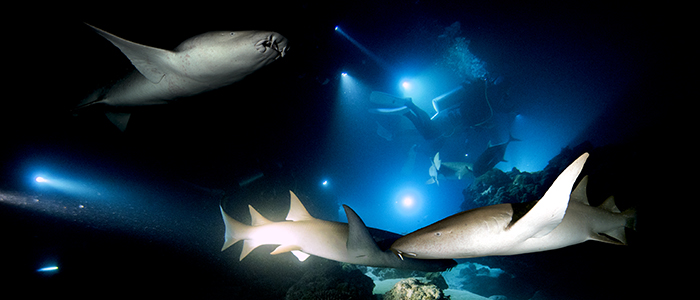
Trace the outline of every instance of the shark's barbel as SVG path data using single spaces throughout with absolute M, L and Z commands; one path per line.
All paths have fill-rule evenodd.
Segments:
M 626 244 L 625 227 L 633 228 L 636 216 L 635 210 L 631 209 L 621 213 L 610 198 L 599 207 L 591 207 L 588 203 L 586 193 L 587 177 L 583 178 L 573 193 L 570 192 L 588 156 L 585 152 L 562 172 L 542 198 L 537 202 L 518 204 L 500 204 L 478 208 L 453 215 L 398 239 L 392 244 L 391 249 L 401 258 L 409 257 L 423 259 L 468 258 L 486 256 L 522 254 L 556 249 L 592 240 L 615 244 Z
M 387 267 L 408 269 L 432 272 L 443 271 L 453 267 L 458 263 L 451 259 L 439 260 L 430 260 L 398 259 L 389 249 L 382 249 L 373 236 L 379 233 L 396 237 L 401 236 L 392 233 L 366 227 L 364 223 L 360 218 L 350 207 L 343 205 L 349 223 L 332 222 L 314 218 L 310 215 L 294 193 L 290 191 L 291 197 L 290 209 L 285 221 L 275 222 L 266 219 L 251 206 L 249 206 L 252 221 L 250 226 L 237 221 L 226 214 L 224 210 L 220 208 L 225 226 L 225 240 L 222 251 L 228 248 L 240 240 L 244 240 L 240 261 L 257 247 L 263 245 L 280 245 L 270 254 L 274 255 L 287 252 L 291 252 L 301 261 L 305 260 L 309 255 L 313 255 L 341 262 L 378 267 Z
M 83 100 L 73 111 L 77 112 L 84 108 L 98 104 L 106 106 L 106 115 L 121 131 L 125 130 L 130 116 L 130 108 L 142 106 L 167 104 L 170 100 L 194 95 L 219 88 L 241 80 L 248 75 L 284 56 L 288 50 L 288 40 L 278 33 L 263 31 L 218 31 L 201 34 L 186 40 L 172 51 L 160 49 L 132 42 L 114 35 L 88 24 L 93 29 L 121 50 L 137 69 L 110 87 L 99 89 Z

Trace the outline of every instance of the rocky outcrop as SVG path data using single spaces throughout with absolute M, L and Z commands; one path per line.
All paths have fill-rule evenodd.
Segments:
M 415 278 L 408 278 L 397 282 L 390 291 L 384 294 L 384 300 L 439 300 L 446 299 L 441 289 L 431 283 L 425 283 Z

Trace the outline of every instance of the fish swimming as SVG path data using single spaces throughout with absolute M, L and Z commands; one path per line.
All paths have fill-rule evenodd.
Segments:
M 587 177 L 584 177 L 570 196 L 570 191 L 588 156 L 586 152 L 564 170 L 545 194 L 540 201 L 520 204 L 501 204 L 483 207 L 459 213 L 411 233 L 395 241 L 390 248 L 400 257 L 423 259 L 467 258 L 500 255 L 511 255 L 552 250 L 592 240 L 615 244 L 626 244 L 625 227 L 635 228 L 636 214 L 634 208 L 620 213 L 611 198 L 598 207 L 591 207 L 588 203 L 586 193 Z
M 121 50 L 133 64 L 136 70 L 110 87 L 99 89 L 83 100 L 73 111 L 74 113 L 91 106 L 98 104 L 106 106 L 106 115 L 120 130 L 125 131 L 130 115 L 130 108 L 143 106 L 169 104 L 172 99 L 190 96 L 223 87 L 241 80 L 248 75 L 284 56 L 288 50 L 288 40 L 278 33 L 262 31 L 218 31 L 201 34 L 186 40 L 172 51 L 160 49 L 135 43 L 121 38 L 88 24 L 93 29 Z
M 426 185 L 427 184 L 439 183 L 438 179 L 441 177 L 448 179 L 453 179 L 460 180 L 466 176 L 471 173 L 472 164 L 463 162 L 444 162 L 440 160 L 438 151 L 431 162 L 431 166 L 429 169 L 429 173 L 430 179 L 426 181 Z
M 367 228 L 362 220 L 350 207 L 343 205 L 349 223 L 334 222 L 317 219 L 310 215 L 294 193 L 290 191 L 290 209 L 285 221 L 275 222 L 266 219 L 251 206 L 249 206 L 252 221 L 250 226 L 241 223 L 232 218 L 220 207 L 225 227 L 225 240 L 222 251 L 239 241 L 244 240 L 243 248 L 240 257 L 240 261 L 244 258 L 254 249 L 259 246 L 269 244 L 280 245 L 270 254 L 274 255 L 291 251 L 301 262 L 312 255 L 341 262 L 378 267 L 386 267 L 408 269 L 432 272 L 443 271 L 453 267 L 457 264 L 454 260 L 439 260 L 431 261 L 407 259 L 403 260 L 398 259 L 388 248 L 393 239 L 388 241 L 386 249 L 382 249 L 373 236 L 379 235 L 401 237 L 399 235 L 377 229 Z
M 492 169 L 500 162 L 505 161 L 504 158 L 507 146 L 511 142 L 520 140 L 515 138 L 510 135 L 508 141 L 504 143 L 493 145 L 489 142 L 488 148 L 479 156 L 472 166 L 471 169 L 475 177 L 479 177 Z
M 431 161 L 431 165 L 429 169 L 429 175 L 431 178 L 425 183 L 427 184 L 431 184 L 435 183 L 439 186 L 439 179 L 438 177 L 441 165 L 442 165 L 441 160 L 439 156 L 439 152 L 438 151 Z

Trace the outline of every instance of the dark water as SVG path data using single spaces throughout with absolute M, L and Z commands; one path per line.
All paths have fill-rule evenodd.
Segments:
M 9 285 L 31 294 L 155 296 L 188 295 L 204 298 L 227 296 L 244 299 L 278 298 L 307 271 L 328 263 L 318 257 L 301 264 L 289 254 L 270 256 L 268 245 L 238 263 L 239 245 L 220 253 L 224 229 L 217 205 L 222 201 L 237 219 L 248 223 L 248 203 L 271 220 L 282 220 L 288 211 L 288 190 L 295 190 L 312 215 L 323 219 L 345 221 L 340 204 L 352 206 L 368 226 L 405 234 L 460 211 L 464 199 L 462 192 L 474 179 L 442 180 L 439 185 L 427 185 L 429 164 L 438 146 L 443 161 L 473 162 L 489 145 L 507 142 L 509 134 L 521 140 L 510 144 L 498 169 L 537 172 L 564 148 L 588 142 L 608 155 L 599 169 L 612 169 L 610 178 L 627 178 L 627 172 L 658 174 L 658 163 L 641 160 L 669 148 L 665 142 L 680 142 L 670 134 L 671 110 L 682 88 L 672 54 L 678 27 L 671 23 L 646 17 L 656 8 L 597 5 L 459 4 L 423 1 L 359 2 L 347 3 L 234 4 L 142 10 L 104 5 L 84 14 L 35 14 L 10 38 L 18 75 L 7 89 L 22 89 L 3 103 L 0 198 L 5 274 L 13 278 Z M 73 117 L 67 111 L 93 90 L 128 73 L 132 66 L 119 50 L 81 23 L 86 22 L 129 40 L 169 50 L 191 36 L 214 30 L 273 30 L 290 39 L 289 54 L 236 84 L 161 107 L 140 108 L 123 134 L 98 113 Z M 628 248 L 591 242 L 561 250 L 504 258 L 487 258 L 464 261 L 499 267 L 527 283 L 527 291 L 546 290 L 555 298 L 613 298 L 642 293 L 644 233 Z M 432 116 L 435 112 L 430 100 L 454 89 L 468 79 L 486 74 L 489 79 L 504 78 L 498 98 L 493 98 L 488 110 L 481 101 L 469 102 L 463 115 L 477 121 L 450 129 L 438 143 L 427 142 L 405 117 L 370 114 L 372 90 L 412 98 L 415 105 Z M 611 182 L 625 187 L 615 190 L 629 197 L 647 196 L 633 188 L 632 179 Z M 39 175 L 62 185 L 46 186 L 34 181 Z M 411 146 L 416 145 L 415 164 L 408 164 Z M 58 272 L 35 272 L 40 268 L 57 265 Z M 627 199 L 628 203 L 644 206 L 644 199 Z M 407 196 L 414 200 L 412 207 L 401 205 Z

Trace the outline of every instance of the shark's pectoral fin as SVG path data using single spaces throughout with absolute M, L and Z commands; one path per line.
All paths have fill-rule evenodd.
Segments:
M 105 112 L 105 114 L 109 120 L 123 132 L 126 128 L 128 124 L 130 117 L 131 113 L 121 112 Z
M 302 250 L 300 249 L 302 248 L 296 245 L 280 245 L 274 250 L 269 254 L 274 255 L 275 255 L 292 251 Z
M 291 252 L 298 260 L 302 262 L 306 260 L 310 255 L 304 252 L 296 250 L 291 251 Z
M 358 258 L 370 256 L 381 251 L 372 237 L 372 236 L 362 220 L 360 218 L 351 208 L 346 205 L 343 205 L 348 221 L 348 238 L 346 246 L 350 256 Z
M 548 234 L 561 223 L 567 209 L 573 184 L 580 173 L 588 156 L 588 153 L 584 153 L 566 168 L 557 178 L 542 198 L 521 218 L 513 224 L 509 224 L 508 230 L 513 232 L 513 234 L 523 240 L 530 238 L 537 238 L 542 237 Z
M 127 40 L 114 35 L 88 24 L 87 24 L 99 34 L 108 40 L 122 51 L 127 57 L 140 73 L 150 81 L 158 84 L 169 70 L 164 64 L 168 59 L 168 57 L 173 56 L 173 52 L 136 43 Z

